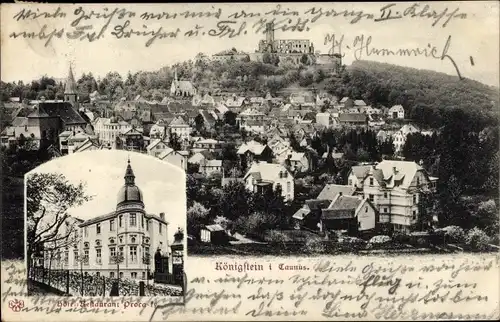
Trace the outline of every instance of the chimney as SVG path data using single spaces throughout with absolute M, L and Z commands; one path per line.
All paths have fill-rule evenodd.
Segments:
M 160 213 L 160 218 L 163 220 L 165 220 L 165 213 L 161 212 L 163 213 Z

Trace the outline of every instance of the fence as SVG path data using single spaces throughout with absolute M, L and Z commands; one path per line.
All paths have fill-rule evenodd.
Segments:
M 114 278 L 107 277 L 90 274 L 83 274 L 80 272 L 65 270 L 51 270 L 41 267 L 31 267 L 29 275 L 30 279 L 54 288 L 69 295 L 78 296 L 109 296 L 114 282 L 118 282 L 120 296 L 182 296 L 182 290 L 178 287 L 174 287 L 167 285 L 159 285 L 155 284 L 145 285 L 141 288 L 139 281 L 129 280 L 121 280 Z

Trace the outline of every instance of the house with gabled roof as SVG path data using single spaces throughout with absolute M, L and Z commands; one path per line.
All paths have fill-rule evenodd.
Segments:
M 280 191 L 285 200 L 290 201 L 294 199 L 294 175 L 282 165 L 278 164 L 262 162 L 254 162 L 249 169 L 243 178 L 244 178 L 246 188 L 255 193 L 264 193 L 269 190 Z
M 90 138 L 88 138 L 78 146 L 74 148 L 73 152 L 75 153 L 80 152 L 95 150 L 99 150 L 103 148 L 97 141 L 98 140 L 88 137 Z
M 380 213 L 380 223 L 388 224 L 393 231 L 409 232 L 412 230 L 412 226 L 416 224 L 421 210 L 421 201 L 423 193 L 431 191 L 431 181 L 426 171 L 418 164 L 412 161 L 383 160 L 382 162 L 363 169 L 363 178 L 359 181 L 357 194 L 362 195 L 370 200 Z M 362 171 L 358 171 L 359 176 Z
M 328 207 L 335 198 L 339 195 L 351 196 L 355 193 L 355 189 L 352 187 L 347 185 L 327 184 L 325 186 L 315 199 L 307 200 L 304 204 L 293 216 L 294 223 L 296 229 L 303 227 L 310 229 L 316 230 L 320 229 L 320 222 L 322 210 Z
M 387 114 L 388 118 L 395 119 L 404 119 L 405 117 L 405 111 L 402 105 L 393 105 L 387 112 Z
M 168 125 L 167 130 L 169 134 L 169 136 L 174 135 L 175 135 L 179 138 L 181 142 L 188 142 L 189 139 L 192 131 L 191 125 L 190 127 L 184 119 L 184 118 L 180 116 L 176 116 Z
M 150 143 L 146 148 L 147 154 L 157 157 L 163 152 L 168 149 L 169 149 L 168 143 L 163 140 L 163 139 L 158 138 L 156 139 L 152 139 Z
M 366 114 L 358 113 L 340 113 L 338 117 L 336 119 L 337 123 L 342 126 L 356 126 L 363 127 L 368 125 L 368 117 Z
M 358 236 L 363 233 L 373 232 L 377 229 L 378 212 L 371 202 L 366 198 L 362 198 L 354 196 L 337 195 L 328 207 L 322 210 L 320 225 L 320 231 L 325 233 L 326 238 L 329 238 L 335 232 L 343 232 L 350 236 Z
M 263 144 L 254 140 L 244 143 L 238 148 L 237 153 L 240 157 L 240 162 L 246 162 L 246 164 L 250 164 L 254 161 L 261 161 L 270 162 L 273 157 L 273 153 L 271 149 L 267 144 Z
M 161 160 L 165 161 L 174 165 L 184 170 L 185 172 L 187 169 L 187 155 L 183 154 L 182 151 L 176 151 L 173 149 L 169 147 L 168 147 L 162 151 L 157 157 Z

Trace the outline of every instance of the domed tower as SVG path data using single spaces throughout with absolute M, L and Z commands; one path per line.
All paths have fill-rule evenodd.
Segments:
M 135 177 L 129 158 L 124 178 L 125 182 L 124 186 L 119 190 L 117 198 L 117 210 L 125 208 L 138 208 L 142 210 L 144 209 L 143 197 L 140 189 L 136 186 L 135 181 Z

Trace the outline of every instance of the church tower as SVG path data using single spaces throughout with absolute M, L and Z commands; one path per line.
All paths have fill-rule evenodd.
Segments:
M 71 64 L 69 70 L 69 71 L 65 86 L 64 93 L 64 101 L 68 102 L 72 104 L 74 108 L 78 110 L 78 99 L 77 88 L 72 69 Z
M 171 96 L 175 96 L 177 95 L 178 83 L 177 69 L 175 67 L 174 72 L 174 79 L 172 81 L 170 91 Z

